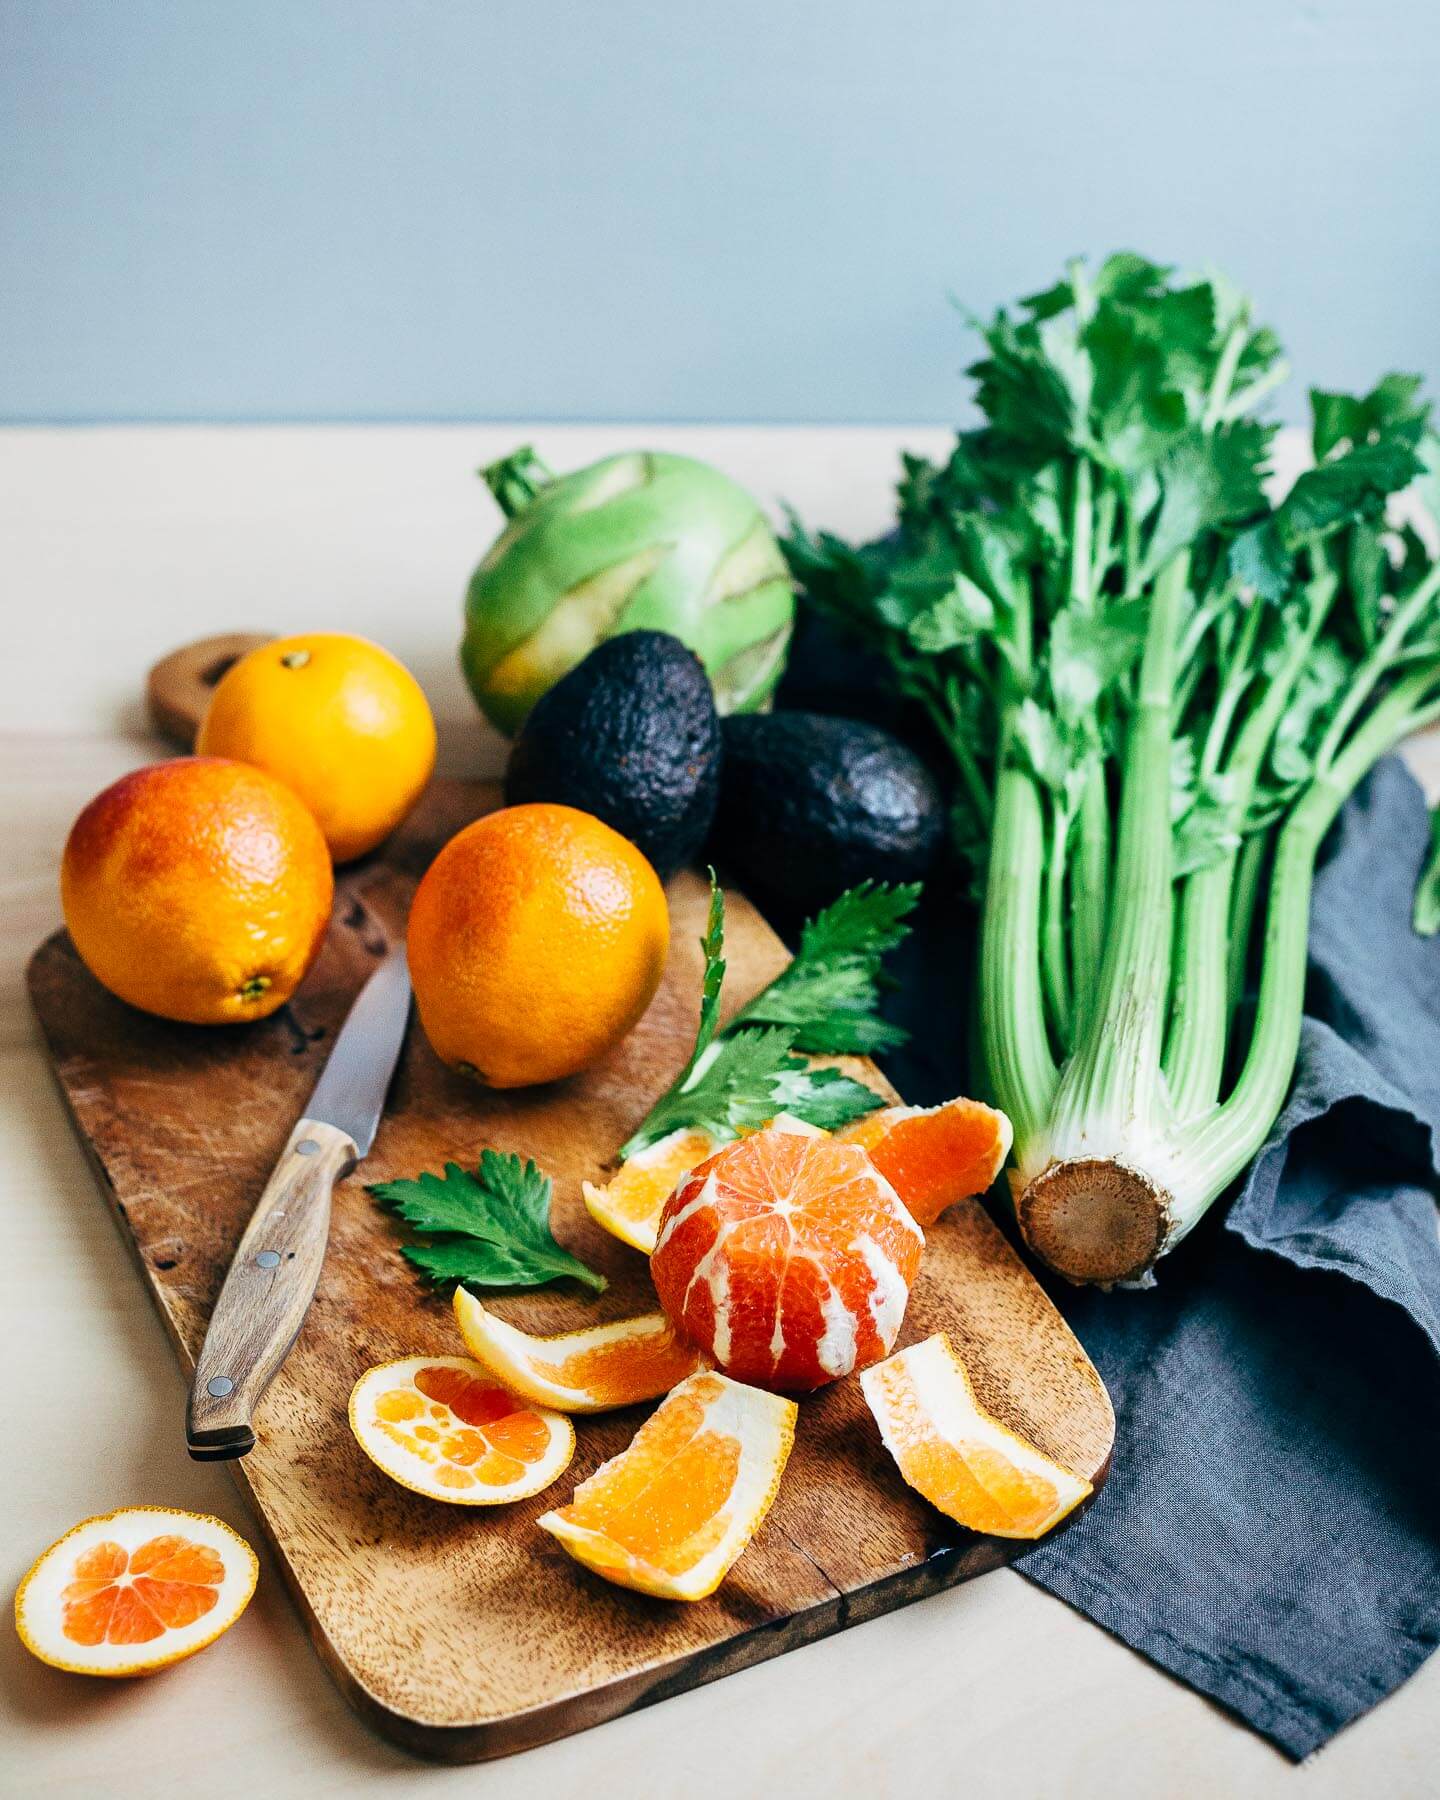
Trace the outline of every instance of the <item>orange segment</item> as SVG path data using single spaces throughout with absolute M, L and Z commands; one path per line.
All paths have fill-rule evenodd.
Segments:
M 456 1290 L 453 1309 L 469 1355 L 510 1392 L 530 1402 L 568 1413 L 598 1412 L 653 1399 L 665 1393 L 701 1365 L 699 1351 L 679 1339 L 663 1314 L 652 1313 L 550 1337 L 528 1335 L 497 1317 L 463 1287 Z
M 249 1602 L 259 1569 L 252 1549 L 219 1519 L 159 1508 L 133 1508 L 84 1521 L 42 1555 L 22 1582 L 15 1604 L 17 1631 L 30 1652 L 53 1666 L 75 1672 L 114 1676 L 149 1673 L 201 1650 L 232 1625 Z
M 662 1305 L 678 1331 L 736 1379 L 782 1389 L 812 1389 L 887 1355 L 897 1338 L 924 1244 L 923 1233 L 863 1149 L 826 1135 L 801 1135 L 777 1125 L 728 1145 L 692 1171 L 667 1202 L 650 1270 Z
M 392 1479 L 420 1494 L 462 1505 L 495 1505 L 531 1496 L 551 1484 L 569 1464 L 574 1451 L 575 1435 L 568 1419 L 513 1398 L 482 1366 L 463 1357 L 421 1357 L 380 1365 L 364 1373 L 353 1389 L 348 1413 L 351 1429 L 364 1452 Z
M 1003 1112 L 962 1096 L 933 1109 L 890 1107 L 862 1117 L 836 1134 L 842 1141 L 861 1144 L 868 1151 L 877 1170 L 886 1177 L 922 1228 L 930 1226 L 946 1208 L 962 1199 L 985 1193 L 995 1180 L 1009 1153 L 1013 1138 L 1011 1122 Z
M 591 1217 L 607 1232 L 648 1255 L 653 1250 L 664 1204 L 680 1179 L 717 1148 L 715 1141 L 703 1131 L 681 1129 L 663 1138 L 625 1163 L 610 1182 L 601 1187 L 587 1181 L 582 1184 L 583 1199 Z
M 1018 1539 L 1036 1539 L 1055 1526 L 1092 1492 L 1091 1484 L 1056 1463 L 982 1409 L 961 1362 L 945 1334 L 937 1334 L 861 1374 L 862 1389 L 886 1445 L 906 1482 L 957 1523 L 977 1532 Z
M 705 1370 L 684 1380 L 641 1428 L 629 1447 L 579 1486 L 568 1506 L 546 1513 L 538 1522 L 579 1562 L 617 1584 L 662 1598 L 696 1601 L 712 1593 L 746 1547 L 772 1503 L 793 1442 L 795 1403 Z

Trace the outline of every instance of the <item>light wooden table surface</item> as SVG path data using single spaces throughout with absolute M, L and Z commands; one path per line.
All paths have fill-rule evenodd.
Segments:
M 257 1537 L 226 1472 L 185 1457 L 180 1373 L 76 1145 L 42 1062 L 20 982 L 28 952 L 59 922 L 55 869 L 69 820 L 96 789 L 155 754 L 137 699 L 148 663 L 180 641 L 225 629 L 349 628 L 382 639 L 425 681 L 441 720 L 443 765 L 455 773 L 495 773 L 501 746 L 479 723 L 454 664 L 461 593 L 496 520 L 474 468 L 528 439 L 561 469 L 639 442 L 713 458 L 768 501 L 790 498 L 810 520 L 857 534 L 883 527 L 898 446 L 938 451 L 947 435 L 932 429 L 617 429 L 537 427 L 124 429 L 0 432 L 0 722 L 0 1195 L 6 1251 L 0 1262 L 5 1404 L 0 1409 L 0 1579 L 11 1592 L 33 1556 L 80 1517 L 140 1501 L 211 1511 Z M 1434 1794 L 1440 1758 L 1440 1659 L 1302 1769 L 1016 1574 L 1004 1571 L 707 1688 L 485 1770 L 429 1768 L 381 1744 L 352 1716 L 321 1670 L 274 1571 L 267 1563 L 251 1610 L 215 1649 L 150 1681 L 101 1684 L 43 1669 L 0 1630 L 0 1795 L 57 1800 L 322 1796 L 571 1795 L 623 1800 L 926 1796 L 1321 1796 Z

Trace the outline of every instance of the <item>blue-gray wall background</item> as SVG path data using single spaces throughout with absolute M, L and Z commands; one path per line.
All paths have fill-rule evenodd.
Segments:
M 948 420 L 960 410 L 966 341 L 947 294 L 981 310 L 1043 284 L 1068 254 L 1127 246 L 1185 264 L 1215 262 L 1261 298 L 1306 381 L 1363 384 L 1389 365 L 1440 372 L 1440 9 L 1428 0 L 551 0 L 0 0 L 0 417 L 12 420 L 533 418 L 550 419 Z

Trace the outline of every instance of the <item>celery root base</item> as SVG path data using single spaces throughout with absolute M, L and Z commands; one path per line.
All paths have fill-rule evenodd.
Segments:
M 1017 1207 L 1019 1227 L 1026 1244 L 1042 1261 L 1075 1284 L 1106 1284 L 1141 1280 L 1159 1256 L 1171 1232 L 1173 1216 L 1171 1197 L 1167 1190 L 1140 1170 L 1115 1159 L 1079 1158 L 1052 1162 L 1023 1191 Z

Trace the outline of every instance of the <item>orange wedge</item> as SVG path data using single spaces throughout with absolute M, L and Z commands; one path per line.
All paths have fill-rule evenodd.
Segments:
M 255 1588 L 259 1564 L 249 1545 L 219 1519 L 165 1508 L 131 1508 L 84 1520 L 42 1554 L 23 1579 L 15 1599 L 16 1628 L 25 1647 L 46 1664 L 66 1671 L 111 1677 L 149 1674 L 198 1652 L 226 1631 L 243 1613 Z
M 373 1367 L 358 1380 L 350 1398 L 349 1423 L 357 1441 L 370 1459 L 397 1483 L 429 1497 L 467 1506 L 500 1505 L 536 1494 L 556 1480 L 574 1456 L 575 1436 L 569 1418 L 513 1398 L 484 1368 L 466 1358 L 437 1356 L 406 1359 Z
M 797 1408 L 793 1402 L 706 1370 L 685 1379 L 646 1422 L 626 1450 L 602 1466 L 577 1488 L 569 1505 L 546 1513 L 538 1521 L 573 1558 L 611 1582 L 660 1598 L 694 1601 L 711 1594 L 744 1550 L 772 1504 L 792 1445 Z
M 490 1375 L 512 1393 L 535 1404 L 567 1413 L 599 1412 L 657 1398 L 701 1366 L 699 1352 L 679 1339 L 663 1313 L 652 1313 L 550 1337 L 528 1335 L 500 1319 L 462 1287 L 455 1290 L 454 1311 L 467 1351 Z
M 1008 1538 L 1035 1539 L 1050 1530 L 1092 1492 L 1091 1484 L 1056 1463 L 982 1409 L 960 1360 L 945 1334 L 937 1334 L 861 1373 L 861 1387 L 886 1445 L 906 1482 L 951 1519 L 971 1530 Z
M 626 1162 L 608 1184 L 601 1187 L 586 1181 L 582 1185 L 583 1200 L 591 1216 L 608 1233 L 648 1255 L 655 1247 L 659 1218 L 667 1199 L 681 1178 L 718 1147 L 707 1132 L 683 1129 L 673 1132 Z
M 875 1167 L 890 1183 L 918 1223 L 928 1228 L 947 1207 L 962 1199 L 987 1192 L 1009 1154 L 1013 1138 L 1011 1122 L 1003 1112 L 962 1096 L 932 1109 L 891 1107 L 863 1116 L 836 1134 L 844 1141 L 858 1143 L 868 1151 Z

